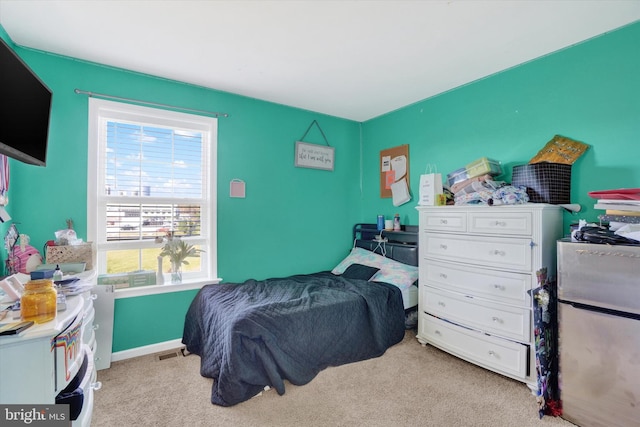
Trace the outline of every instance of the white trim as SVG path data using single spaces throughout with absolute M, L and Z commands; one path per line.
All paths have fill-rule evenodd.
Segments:
M 123 288 L 115 290 L 115 299 L 129 298 L 133 297 L 153 295 L 167 293 L 199 289 L 208 284 L 217 284 L 221 282 L 222 278 L 217 278 L 205 281 L 200 281 L 184 282 L 180 284 L 171 284 L 169 283 L 161 285 L 142 286 L 130 288 Z
M 186 347 L 182 343 L 181 339 L 177 339 L 154 344 L 121 351 L 120 352 L 112 353 L 111 358 L 111 362 L 114 362 L 161 352 L 171 350 L 175 350 Z
M 104 121 L 106 116 L 124 121 L 138 120 L 145 123 L 152 119 L 157 120 L 163 125 L 180 129 L 197 129 L 205 134 L 204 155 L 203 160 L 208 163 L 208 167 L 203 167 L 201 180 L 203 197 L 197 201 L 201 206 L 201 238 L 189 238 L 195 244 L 206 243 L 204 252 L 201 256 L 201 271 L 196 273 L 184 272 L 185 279 L 189 281 L 190 275 L 196 281 L 203 281 L 208 277 L 217 275 L 217 122 L 215 118 L 164 110 L 160 110 L 131 104 L 126 104 L 94 98 L 89 98 L 89 115 L 87 185 L 87 241 L 96 242 L 98 273 L 104 273 L 106 260 L 106 249 L 115 246 L 125 245 L 125 243 L 107 243 L 102 228 L 106 222 L 104 205 L 107 201 L 101 195 L 104 190 L 104 176 L 100 167 L 104 149 L 101 145 L 100 133 L 104 131 Z M 172 286 L 169 290 L 148 290 L 140 291 L 139 295 L 171 292 L 179 290 Z M 135 245 L 138 249 L 153 245 L 153 242 L 136 242 Z M 182 202 L 186 200 L 172 198 L 171 203 Z M 109 200 L 116 200 L 119 198 L 109 196 Z

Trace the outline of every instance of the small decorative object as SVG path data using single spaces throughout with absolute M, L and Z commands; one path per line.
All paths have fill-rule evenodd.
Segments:
M 36 269 L 38 265 L 42 264 L 42 258 L 38 250 L 29 244 L 30 238 L 27 234 L 19 234 L 18 244 L 12 244 L 8 256 L 7 270 L 12 274 L 18 272 L 28 274 Z
M 393 231 L 401 231 L 400 216 L 397 212 L 394 217 L 393 224 Z
M 243 180 L 237 179 L 232 179 L 230 183 L 230 197 L 235 198 L 245 198 L 245 183 Z
M 160 285 L 164 284 L 163 265 L 163 257 L 158 255 L 157 259 L 158 265 L 156 273 L 156 285 Z
M 161 257 L 168 256 L 170 261 L 171 281 L 173 283 L 182 283 L 182 265 L 188 265 L 189 263 L 185 258 L 192 257 L 198 257 L 201 250 L 173 235 L 173 231 L 169 231 L 164 238 L 160 237 L 155 238 L 157 243 L 165 242 L 159 255 Z

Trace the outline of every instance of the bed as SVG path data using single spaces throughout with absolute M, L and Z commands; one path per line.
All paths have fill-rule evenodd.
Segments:
M 264 280 L 248 280 L 242 283 L 225 283 L 204 286 L 196 295 L 186 314 L 182 341 L 188 352 L 200 355 L 200 375 L 213 379 L 211 402 L 221 406 L 231 406 L 247 400 L 259 393 L 268 385 L 282 395 L 285 391 L 285 380 L 296 385 L 308 384 L 322 369 L 381 356 L 385 350 L 403 340 L 406 323 L 406 313 L 412 309 L 413 293 L 411 287 L 417 288 L 417 231 L 408 226 L 400 233 L 383 233 L 383 241 L 372 240 L 378 233 L 373 224 L 356 224 L 353 229 L 354 245 L 348 254 L 333 270 Z

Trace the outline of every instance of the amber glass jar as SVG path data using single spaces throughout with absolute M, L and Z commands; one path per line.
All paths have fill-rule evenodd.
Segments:
M 43 323 L 54 319 L 57 312 L 57 292 L 53 285 L 53 281 L 49 279 L 42 279 L 38 280 L 31 280 L 24 285 L 25 290 L 21 298 L 21 316 L 23 320 L 30 321 L 37 323 Z

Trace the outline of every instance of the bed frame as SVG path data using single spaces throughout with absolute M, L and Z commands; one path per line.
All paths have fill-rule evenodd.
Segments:
M 387 231 L 383 230 L 379 232 L 376 224 L 358 223 L 353 228 L 353 235 L 354 247 L 359 247 L 387 257 L 402 263 L 414 266 L 418 266 L 419 253 L 418 248 L 418 243 L 419 237 L 418 226 L 414 226 L 408 225 L 402 226 L 400 231 Z M 417 325 L 417 311 L 418 289 L 416 285 L 415 289 L 408 290 L 403 291 L 403 302 L 405 306 L 405 325 L 406 329 L 414 329 Z
M 401 226 L 401 231 L 389 231 L 383 230 L 379 232 L 376 224 L 359 223 L 353 226 L 353 239 L 355 247 L 360 247 L 385 256 L 408 265 L 418 266 L 418 240 L 419 235 L 418 230 L 418 226 L 407 225 Z M 380 242 L 380 235 L 382 239 Z

